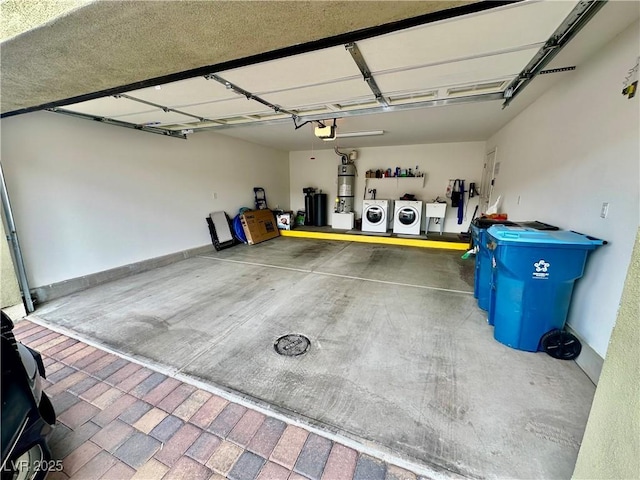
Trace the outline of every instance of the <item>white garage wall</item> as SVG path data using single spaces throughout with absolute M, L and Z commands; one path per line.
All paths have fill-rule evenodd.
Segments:
M 355 203 L 356 217 L 360 219 L 362 212 L 362 200 L 365 194 L 365 189 L 375 188 L 377 192 L 376 198 L 388 198 L 397 199 L 406 193 L 415 194 L 418 200 L 430 201 L 439 196 L 445 198 L 446 189 L 450 178 L 464 179 L 466 189 L 470 182 L 475 182 L 479 187 L 485 155 L 485 142 L 465 142 L 458 143 L 428 144 L 386 147 L 348 148 L 340 149 L 346 153 L 354 149 L 358 150 L 358 158 L 355 162 L 358 172 L 355 188 Z M 302 189 L 306 187 L 316 187 L 329 194 L 329 200 L 331 211 L 337 192 L 337 171 L 342 159 L 332 150 L 290 152 L 290 182 L 291 207 L 295 210 L 304 210 L 304 197 Z M 401 179 L 365 179 L 365 171 L 391 168 L 393 171 L 397 166 L 407 169 L 416 167 L 425 174 L 423 187 L 421 180 L 416 178 Z M 457 225 L 457 209 L 448 208 L 444 231 L 459 233 L 468 229 L 477 201 L 476 196 L 468 204 L 465 221 L 461 225 Z M 432 225 L 430 230 L 438 230 L 439 227 Z M 366 193 L 366 198 L 370 198 L 370 194 Z
M 577 282 L 569 317 L 569 324 L 599 355 L 604 356 L 615 319 L 640 217 L 639 179 L 640 148 L 639 144 L 640 118 L 639 98 L 627 99 L 621 93 L 625 76 L 638 60 L 640 40 L 638 22 L 622 33 L 589 61 L 579 67 L 571 77 L 559 83 L 501 130 L 488 141 L 488 148 L 498 146 L 497 160 L 502 163 L 493 193 L 504 196 L 503 210 L 516 219 L 533 218 L 608 240 L 609 244 L 597 250 L 588 262 L 584 278 Z M 602 202 L 610 202 L 609 213 L 606 219 L 600 217 Z
M 31 285 L 37 287 L 212 243 L 204 217 L 212 211 L 223 210 L 233 217 L 241 206 L 253 207 L 254 202 L 253 186 L 265 187 L 269 206 L 289 204 L 289 169 L 287 152 L 272 149 L 211 133 L 195 134 L 185 141 L 91 122 L 46 112 L 41 112 L 2 119 L 2 162 Z

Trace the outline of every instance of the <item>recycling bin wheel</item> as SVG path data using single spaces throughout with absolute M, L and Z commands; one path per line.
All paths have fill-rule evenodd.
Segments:
M 542 350 L 554 358 L 565 360 L 573 360 L 579 356 L 582 347 L 580 341 L 572 334 L 562 330 L 553 330 L 543 335 L 540 341 Z

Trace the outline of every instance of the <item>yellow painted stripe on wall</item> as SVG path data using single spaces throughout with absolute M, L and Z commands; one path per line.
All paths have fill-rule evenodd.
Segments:
M 308 238 L 326 240 L 348 241 L 352 242 L 407 246 L 422 248 L 431 248 L 466 251 L 470 247 L 465 243 L 450 242 L 394 237 L 389 237 L 332 233 L 319 232 L 296 230 L 281 230 L 280 233 L 283 236 L 301 238 Z

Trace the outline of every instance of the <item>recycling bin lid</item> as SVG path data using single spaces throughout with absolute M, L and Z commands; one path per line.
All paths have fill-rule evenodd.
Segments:
M 505 225 L 514 226 L 517 224 L 512 221 L 506 220 L 491 219 L 489 218 L 477 217 L 472 221 L 472 225 L 481 228 L 487 229 L 494 225 Z
M 496 241 L 498 245 L 515 245 L 524 247 L 529 246 L 541 247 L 572 248 L 594 249 L 598 246 L 605 244 L 605 241 L 576 232 L 563 230 L 539 230 L 532 228 L 516 226 L 494 225 L 487 230 L 488 235 Z
M 522 227 L 533 228 L 537 230 L 555 230 L 553 231 L 561 230 L 557 227 L 543 222 L 537 221 L 515 222 Z
M 537 220 L 531 221 L 515 221 L 494 219 L 482 217 L 477 217 L 472 221 L 472 225 L 480 228 L 487 229 L 494 225 L 521 226 L 521 227 L 532 228 L 538 230 L 560 230 L 559 227 L 548 224 Z

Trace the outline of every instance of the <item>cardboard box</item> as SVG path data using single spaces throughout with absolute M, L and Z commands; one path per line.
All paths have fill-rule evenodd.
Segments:
M 276 215 L 276 219 L 277 227 L 282 230 L 291 230 L 295 223 L 295 217 L 292 211 L 284 212 L 280 214 Z
M 247 241 L 250 245 L 259 243 L 280 236 L 272 210 L 264 209 L 260 210 L 245 211 L 240 218 Z

